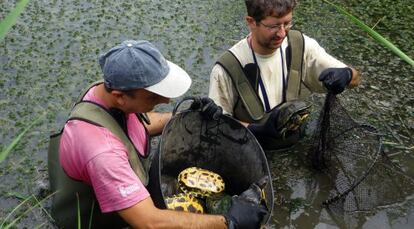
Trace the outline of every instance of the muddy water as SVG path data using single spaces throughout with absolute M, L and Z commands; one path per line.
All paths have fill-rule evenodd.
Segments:
M 148 39 L 160 48 L 167 58 L 181 65 L 190 73 L 194 82 L 188 95 L 207 95 L 209 72 L 220 53 L 246 35 L 247 29 L 243 21 L 245 10 L 242 1 L 228 0 L 216 0 L 208 1 L 196 0 L 160 1 L 154 0 L 124 1 L 44 0 L 30 2 L 17 24 L 0 44 L 0 128 L 0 143 L 3 147 L 11 142 L 25 126 L 41 115 L 47 113 L 42 122 L 31 130 L 0 166 L 0 223 L 23 200 L 32 197 L 8 218 L 8 223 L 21 216 L 17 228 L 53 227 L 47 212 L 50 201 L 37 202 L 47 195 L 47 166 L 46 162 L 48 135 L 62 125 L 73 101 L 84 86 L 100 77 L 97 61 L 98 54 L 125 39 Z M 300 1 L 295 16 L 296 28 L 315 38 L 333 55 L 362 71 L 363 83 L 358 89 L 345 92 L 340 98 L 354 117 L 377 126 L 384 135 L 385 151 L 394 163 L 398 163 L 406 174 L 414 178 L 413 137 L 414 121 L 414 100 L 412 96 L 414 69 L 386 50 L 332 9 L 318 1 Z M 300 148 L 289 153 L 269 154 L 269 162 L 272 168 L 276 194 L 276 206 L 269 227 L 276 228 L 411 228 L 414 224 L 414 210 L 413 191 L 402 198 L 398 195 L 393 202 L 360 214 L 333 214 L 320 206 L 331 188 L 328 178 L 310 168 L 304 156 L 305 150 Z M 409 56 L 414 57 L 414 7 L 409 1 L 399 0 L 393 1 L 382 0 L 374 2 L 341 1 L 350 11 L 391 40 Z M 0 3 L 0 18 L 4 18 L 16 1 L 5 0 Z M 171 110 L 172 104 L 157 108 L 161 110 Z M 391 192 L 399 193 L 391 184 L 387 188 Z

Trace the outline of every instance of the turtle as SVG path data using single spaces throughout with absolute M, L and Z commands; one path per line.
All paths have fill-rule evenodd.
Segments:
M 165 198 L 165 202 L 168 209 L 185 211 L 199 213 L 205 213 L 205 203 L 206 199 L 213 198 L 216 200 L 222 195 L 225 187 L 224 182 L 221 176 L 211 171 L 196 167 L 190 167 L 180 172 L 177 179 L 178 188 L 176 189 L 182 193 L 179 193 Z
M 198 198 L 215 197 L 219 197 L 223 193 L 225 188 L 225 184 L 223 178 L 218 174 L 208 170 L 196 167 L 189 167 L 180 172 L 178 176 L 178 184 L 179 188 L 182 192 L 187 194 L 192 195 Z
M 264 176 L 256 182 L 251 184 L 249 188 L 242 193 L 241 192 L 240 197 L 246 200 L 255 204 L 259 204 L 262 203 L 266 206 L 267 206 L 266 201 L 265 188 L 269 181 L 269 177 L 268 176 Z
M 191 195 L 183 193 L 179 193 L 170 197 L 166 197 L 165 200 L 166 206 L 167 208 L 172 210 L 183 211 L 202 214 L 205 212 L 204 208 L 204 204 L 202 201 Z
M 311 106 L 307 104 L 303 101 L 297 100 L 292 100 L 284 103 L 280 106 L 278 108 L 280 112 L 279 113 L 276 126 L 282 136 L 284 136 L 290 131 L 295 131 L 301 127 L 305 122 L 309 116 L 310 112 L 309 109 Z

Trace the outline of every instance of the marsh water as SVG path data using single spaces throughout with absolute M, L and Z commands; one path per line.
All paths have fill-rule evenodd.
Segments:
M 97 59 L 99 54 L 126 39 L 146 39 L 155 44 L 167 58 L 180 65 L 190 73 L 194 83 L 187 95 L 206 95 L 208 91 L 209 72 L 220 54 L 248 33 L 244 20 L 245 6 L 242 0 L 177 0 L 173 1 L 151 0 L 123 1 L 93 0 L 42 0 L 30 2 L 16 24 L 0 44 L 0 144 L 3 149 L 17 137 L 25 127 L 41 116 L 41 121 L 30 130 L 0 165 L 0 225 L 5 221 L 14 224 L 16 228 L 53 228 L 48 211 L 50 206 L 47 175 L 47 151 L 48 137 L 62 126 L 76 97 L 85 86 L 101 77 Z M 295 28 L 316 39 L 331 54 L 360 70 L 363 82 L 359 88 L 347 91 L 340 95 L 341 101 L 354 118 L 376 126 L 384 136 L 384 151 L 394 163 L 398 164 L 406 176 L 414 178 L 414 96 L 414 69 L 375 41 L 330 6 L 315 0 L 300 1 L 294 15 Z M 396 194 L 389 204 L 374 207 L 368 211 L 341 214 L 339 220 L 322 207 L 323 196 L 330 190 L 326 176 L 310 168 L 303 149 L 290 152 L 274 153 L 268 157 L 272 173 L 276 196 L 274 211 L 269 223 L 269 228 L 414 228 L 414 190 L 402 196 L 396 186 L 383 187 Z M 409 56 L 414 58 L 414 3 L 410 0 L 393 0 L 363 1 L 333 1 L 341 5 L 390 40 Z M 2 0 L 0 4 L 0 20 L 9 13 L 16 1 Z M 157 107 L 160 111 L 169 111 L 178 100 L 173 100 L 171 104 Z

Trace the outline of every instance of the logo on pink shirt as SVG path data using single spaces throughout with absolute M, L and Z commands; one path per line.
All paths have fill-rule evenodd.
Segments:
M 132 193 L 133 193 L 139 190 L 140 188 L 140 186 L 136 183 L 128 186 L 122 186 L 118 188 L 119 192 L 120 192 L 121 196 L 125 198 L 126 197 Z

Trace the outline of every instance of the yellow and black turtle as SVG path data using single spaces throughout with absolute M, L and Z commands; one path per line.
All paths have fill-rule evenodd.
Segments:
M 225 187 L 224 181 L 221 176 L 211 171 L 203 169 L 196 167 L 189 167 L 181 172 L 178 176 L 178 190 L 182 192 L 177 195 L 172 196 L 165 199 L 166 205 L 168 209 L 185 211 L 199 213 L 204 213 L 205 204 L 205 199 L 211 197 L 215 198 L 219 198 L 223 194 Z
M 310 113 L 310 105 L 308 105 L 304 102 L 299 100 L 293 100 L 283 103 L 279 108 L 278 106 L 279 111 L 279 115 L 277 120 L 276 127 L 279 131 L 283 138 L 289 131 L 295 131 L 303 125 L 307 119 Z
M 204 203 L 200 200 L 193 196 L 183 193 L 179 193 L 179 194 L 169 197 L 165 198 L 165 202 L 168 209 L 180 211 L 184 211 L 188 212 L 197 213 L 203 214 L 205 212 L 204 209 Z
M 184 193 L 194 196 L 198 198 L 215 197 L 220 196 L 224 192 L 225 186 L 224 181 L 220 175 L 211 171 L 204 169 L 196 167 L 189 167 L 181 172 L 178 176 L 178 185 L 180 190 Z

